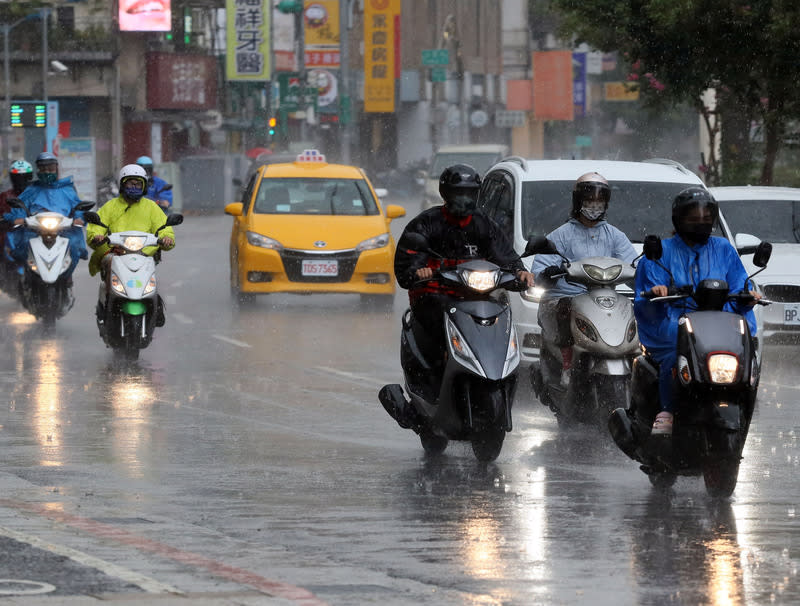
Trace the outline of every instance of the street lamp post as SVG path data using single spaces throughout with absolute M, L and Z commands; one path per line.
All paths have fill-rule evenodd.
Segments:
M 8 137 L 11 99 L 10 98 L 10 53 L 9 36 L 11 31 L 20 24 L 26 21 L 40 17 L 41 13 L 32 13 L 10 24 L 6 23 L 2 23 L 4 57 L 4 88 L 5 92 L 3 116 L 0 125 L 0 132 L 2 132 L 2 144 L 6 170 L 10 162 L 10 151 L 8 141 Z

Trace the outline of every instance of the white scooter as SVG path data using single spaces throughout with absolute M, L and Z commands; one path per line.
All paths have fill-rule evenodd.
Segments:
M 165 227 L 182 224 L 183 216 L 179 214 L 170 214 L 165 225 L 154 234 L 140 231 L 129 231 L 107 234 L 107 242 L 112 248 L 111 262 L 99 288 L 96 316 L 100 335 L 106 345 L 127 359 L 134 360 L 138 358 L 140 349 L 146 348 L 151 341 L 155 327 L 164 325 L 164 312 L 163 303 L 157 292 L 156 259 L 144 252 L 144 248 L 158 246 L 158 232 Z M 87 222 L 109 229 L 96 213 L 90 212 L 85 214 Z
M 71 282 L 66 273 L 72 263 L 68 239 L 60 234 L 64 231 L 73 227 L 73 218 L 56 212 L 44 211 L 25 218 L 24 226 L 36 234 L 29 240 L 27 259 L 19 284 L 19 298 L 24 308 L 47 326 L 53 326 L 56 319 L 64 316 L 74 304 Z M 79 211 L 87 211 L 94 206 L 94 202 L 81 202 L 73 209 Z M 28 211 L 24 203 L 18 199 L 11 199 L 8 204 L 14 208 L 19 208 Z
M 625 404 L 629 401 L 632 361 L 641 352 L 631 299 L 615 289 L 616 285 L 634 281 L 635 266 L 612 257 L 593 257 L 570 261 L 563 257 L 562 272 L 552 278 L 562 277 L 568 282 L 586 287 L 587 291 L 572 297 L 569 323 L 573 344 L 572 364 L 566 381 L 562 380 L 562 354 L 553 332 L 555 327 L 542 322 L 540 305 L 540 323 L 542 331 L 541 361 L 531 366 L 531 379 L 535 393 L 542 403 L 551 408 L 560 424 L 587 423 L 603 428 L 611 411 Z M 560 255 L 553 244 L 550 253 Z

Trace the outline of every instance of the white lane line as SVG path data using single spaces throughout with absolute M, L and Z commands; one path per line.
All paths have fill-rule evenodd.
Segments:
M 219 340 L 239 347 L 246 348 L 251 348 L 252 346 L 248 343 L 217 334 L 212 334 L 211 336 Z
M 183 286 L 184 282 L 183 280 L 180 280 L 170 283 L 170 286 L 175 287 L 179 287 Z
M 193 320 L 187 316 L 183 314 L 178 312 L 179 313 L 170 314 L 171 316 L 172 317 L 178 321 L 183 324 L 192 324 Z
M 163 593 L 184 594 L 179 589 L 128 569 L 65 546 L 46 542 L 33 535 L 19 532 L 0 526 L 0 534 L 12 539 L 72 560 L 82 565 L 96 569 L 108 575 L 138 586 L 143 590 L 149 593 Z
M 176 296 L 174 295 L 165 295 L 164 297 L 164 301 L 165 301 L 167 305 L 172 305 L 176 303 Z
M 386 384 L 386 383 L 367 376 L 349 372 L 325 366 L 317 366 L 316 369 L 351 381 L 361 385 L 365 384 L 365 383 L 380 387 Z

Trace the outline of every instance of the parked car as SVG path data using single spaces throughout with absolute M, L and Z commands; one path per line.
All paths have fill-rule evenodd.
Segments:
M 439 178 L 444 169 L 458 163 L 462 163 L 470 165 L 482 176 L 495 164 L 510 154 L 508 146 L 501 144 L 466 144 L 464 145 L 443 145 L 437 150 L 432 159 L 430 166 L 426 171 L 422 171 L 421 178 L 424 182 L 424 189 L 422 205 L 422 210 L 443 204 L 439 193 Z
M 698 176 L 674 161 L 657 159 L 640 162 L 582 160 L 527 160 L 520 158 L 508 158 L 493 166 L 484 177 L 479 198 L 479 206 L 498 222 L 512 240 L 516 251 L 523 252 L 528 239 L 533 236 L 544 236 L 567 220 L 571 209 L 571 196 L 576 179 L 587 172 L 596 171 L 608 180 L 612 191 L 608 215 L 609 222 L 624 231 L 639 251 L 645 235 L 652 234 L 668 237 L 672 236 L 671 203 L 679 191 L 691 186 L 705 186 Z M 541 331 L 537 321 L 539 302 L 543 289 L 536 287 L 518 294 L 511 293 L 512 311 L 521 348 L 521 363 L 529 364 L 539 359 Z M 718 226 L 716 235 L 728 236 Z M 530 257 L 525 263 L 530 267 Z
M 767 299 L 774 301 L 773 305 L 756 307 L 756 314 L 762 340 L 791 339 L 800 337 L 800 250 L 800 188 L 752 186 L 709 187 L 710 192 L 719 203 L 725 230 L 733 234 L 736 241 L 740 246 L 751 241 L 753 236 L 769 242 L 774 246 L 769 266 L 753 279 Z M 749 273 L 756 271 L 752 263 L 753 254 L 744 254 L 742 258 Z
M 363 300 L 390 305 L 395 291 L 393 265 L 395 245 L 389 226 L 391 220 L 405 215 L 404 207 L 390 204 L 383 206 L 378 197 L 386 190 L 375 190 L 363 170 L 354 166 L 327 163 L 324 156 L 316 150 L 307 150 L 290 163 L 266 164 L 257 169 L 246 186 L 242 201 L 228 204 L 224 211 L 233 217 L 230 245 L 230 285 L 232 297 L 239 302 L 251 301 L 255 295 L 280 292 L 306 294 L 317 293 L 360 293 Z

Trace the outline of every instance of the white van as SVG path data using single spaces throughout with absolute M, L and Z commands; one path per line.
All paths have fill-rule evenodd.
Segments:
M 423 176 L 425 184 L 422 205 L 422 211 L 442 203 L 439 193 L 439 178 L 444 169 L 455 164 L 462 163 L 472 166 L 481 177 L 495 164 L 510 154 L 508 146 L 501 144 L 466 144 L 464 145 L 445 145 L 440 147 L 434 155 L 430 166 Z

